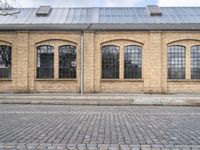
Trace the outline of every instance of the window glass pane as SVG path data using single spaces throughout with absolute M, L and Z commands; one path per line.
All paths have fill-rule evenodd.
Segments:
M 52 46 L 46 45 L 41 46 L 37 47 L 37 78 L 54 78 L 54 50 Z
M 119 78 L 119 54 L 120 48 L 118 46 L 110 45 L 108 46 L 106 46 L 102 47 L 102 78 L 111 78 L 115 79 Z
M 75 46 L 67 45 L 65 46 L 63 46 L 59 47 L 59 78 L 76 78 L 76 48 Z
M 200 44 L 199 46 L 195 46 L 191 47 L 191 79 L 200 79 Z
M 142 77 L 142 47 L 134 45 L 130 45 L 132 46 L 126 46 L 124 49 L 124 78 L 127 79 L 137 79 Z
M 11 47 L 6 45 L 0 45 L 0 78 L 11 78 Z
M 178 46 L 172 46 L 168 47 L 168 79 L 185 79 L 185 48 L 184 46 L 180 46 L 176 45 Z

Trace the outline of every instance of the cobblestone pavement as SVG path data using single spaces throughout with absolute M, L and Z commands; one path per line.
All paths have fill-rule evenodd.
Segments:
M 42 150 L 45 149 L 54 150 L 58 149 L 63 150 L 143 150 L 200 150 L 200 107 L 172 107 L 150 106 L 73 106 L 51 105 L 0 105 L 0 150 L 14 150 L 18 149 L 20 150 L 29 149 L 33 150 L 38 149 Z

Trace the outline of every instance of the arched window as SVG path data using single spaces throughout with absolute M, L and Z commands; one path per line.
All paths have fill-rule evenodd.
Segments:
M 176 45 L 172 46 L 169 46 L 168 49 L 168 79 L 185 79 L 185 59 L 186 55 L 185 54 L 186 48 L 183 46 Z
M 102 77 L 103 79 L 110 78 L 116 79 L 119 78 L 119 62 L 120 48 L 117 46 L 111 45 L 107 45 L 109 46 L 103 46 L 102 49 Z
M 191 79 L 200 79 L 200 45 L 196 46 L 192 46 L 191 49 Z
M 125 46 L 124 49 L 124 78 L 127 79 L 138 79 L 142 77 L 142 48 L 141 46 L 131 45 L 129 46 Z
M 43 46 L 38 46 L 37 49 L 37 78 L 54 78 L 54 50 L 53 46 L 45 45 L 41 45 Z
M 11 64 L 12 66 L 11 61 L 11 49 L 13 49 L 9 46 L 5 45 L 0 45 L 0 78 L 11 78 Z
M 59 78 L 76 78 L 76 47 L 71 45 L 66 45 L 64 46 L 60 46 L 59 49 Z

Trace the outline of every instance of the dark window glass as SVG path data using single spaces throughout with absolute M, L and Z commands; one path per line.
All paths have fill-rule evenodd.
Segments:
M 59 78 L 76 78 L 76 48 L 75 46 L 67 45 L 65 46 L 63 46 L 59 47 Z
M 184 46 L 180 46 L 176 45 L 178 46 L 169 46 L 168 49 L 168 79 L 185 79 L 185 48 Z
M 198 46 L 193 46 L 191 49 L 191 79 L 200 79 L 200 45 Z
M 124 78 L 127 79 L 136 79 L 141 78 L 142 74 L 142 47 L 134 45 L 130 45 L 132 46 L 126 46 L 124 49 Z
M 54 48 L 52 46 L 46 45 L 42 45 L 44 46 L 38 46 L 37 49 L 37 78 L 54 78 Z
M 11 78 L 11 47 L 6 45 L 0 45 L 0 78 Z
M 120 48 L 117 46 L 109 45 L 111 46 L 103 46 L 102 49 L 102 78 L 110 78 L 115 79 L 119 78 L 119 56 Z

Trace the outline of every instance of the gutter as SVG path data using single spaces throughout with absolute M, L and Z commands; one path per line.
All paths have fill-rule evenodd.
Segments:
M 129 23 L 123 24 L 115 23 L 117 24 L 110 23 L 112 24 L 106 23 L 92 23 L 94 24 L 89 23 L 85 24 L 84 23 L 82 24 L 0 24 L 0 32 L 11 31 L 80 31 L 78 32 L 83 31 L 200 31 L 200 23 L 184 23 L 186 24 L 180 23 L 176 23 L 178 24 L 173 23 L 159 24 L 152 24 L 144 23 L 139 24 Z

